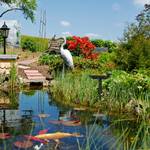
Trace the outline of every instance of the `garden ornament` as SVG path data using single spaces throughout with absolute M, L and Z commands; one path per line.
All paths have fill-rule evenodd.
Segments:
M 62 59 L 63 57 L 64 62 L 63 67 L 63 72 L 64 70 L 65 65 L 64 67 L 65 63 L 69 68 L 73 69 L 74 68 L 73 59 L 71 54 L 69 50 L 68 49 L 64 49 L 64 45 L 66 44 L 66 38 L 64 37 L 63 36 L 64 42 L 61 46 L 60 51 Z

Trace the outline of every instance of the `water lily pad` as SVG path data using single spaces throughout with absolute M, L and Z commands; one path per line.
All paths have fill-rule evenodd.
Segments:
M 17 141 L 13 144 L 18 148 L 22 148 L 25 149 L 29 148 L 33 146 L 33 142 L 29 141 Z
M 4 139 L 2 140 L 7 139 L 11 138 L 11 135 L 9 133 L 0 133 L 0 139 Z

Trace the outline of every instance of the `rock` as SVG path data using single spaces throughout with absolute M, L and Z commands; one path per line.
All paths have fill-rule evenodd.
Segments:
M 46 79 L 43 83 L 44 88 L 45 87 L 48 87 L 50 84 L 51 83 L 47 80 Z
M 19 77 L 19 81 L 22 85 L 24 82 L 22 77 Z
M 51 86 L 57 85 L 55 84 L 57 83 L 56 80 L 51 80 L 50 85 Z
M 53 77 L 49 75 L 50 76 L 46 76 L 46 80 L 50 81 L 54 79 Z
M 142 104 L 140 104 L 137 100 L 133 99 L 132 99 L 126 104 L 125 108 L 129 111 L 133 111 L 132 112 L 138 115 L 141 114 L 142 110 L 143 112 L 143 108 Z

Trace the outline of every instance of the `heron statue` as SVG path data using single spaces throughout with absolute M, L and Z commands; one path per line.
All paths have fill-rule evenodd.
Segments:
M 64 41 L 60 48 L 60 52 L 61 56 L 63 59 L 64 60 L 63 67 L 62 77 L 64 77 L 65 68 L 65 64 L 70 68 L 73 70 L 74 69 L 74 65 L 73 60 L 71 53 L 68 49 L 64 49 L 64 45 L 66 44 L 66 37 L 61 38 L 64 40 Z

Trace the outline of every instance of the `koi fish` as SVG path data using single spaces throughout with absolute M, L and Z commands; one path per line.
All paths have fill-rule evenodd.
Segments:
M 81 122 L 79 120 L 69 121 L 64 121 L 60 120 L 60 121 L 55 120 L 51 120 L 50 122 L 49 120 L 49 123 L 56 124 L 61 124 L 67 126 L 77 126 L 81 125 Z
M 0 133 L 0 139 L 4 139 L 2 140 L 7 139 L 8 139 L 12 137 L 9 133 Z
M 45 130 L 41 130 L 40 129 L 39 134 L 44 134 L 48 132 L 48 129 L 43 129 Z
M 81 122 L 77 120 L 78 121 L 66 121 L 62 122 L 63 125 L 68 126 L 80 126 L 81 124 Z
M 53 140 L 58 139 L 69 137 L 83 137 L 81 135 L 77 133 L 72 133 L 71 135 L 71 133 L 58 132 L 54 133 L 40 134 L 33 137 L 43 140 L 44 139 L 45 141 L 45 139 L 49 140 Z
M 36 138 L 35 136 L 29 135 L 25 135 L 23 136 L 29 140 L 31 140 L 39 142 L 45 144 L 47 144 L 47 141 L 45 140 L 39 139 L 41 138 Z

